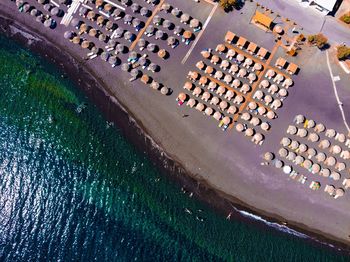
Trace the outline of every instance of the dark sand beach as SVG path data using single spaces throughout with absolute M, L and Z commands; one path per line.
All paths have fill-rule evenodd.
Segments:
M 315 89 L 306 87 L 330 83 L 325 73 L 327 68 L 319 63 L 319 68 L 313 68 L 310 61 L 302 65 L 308 70 L 295 78 L 295 89 L 279 113 L 280 117 L 274 121 L 273 128 L 268 137 L 273 145 L 259 148 L 233 131 L 222 132 L 215 123 L 188 109 L 176 107 L 175 96 L 184 84 L 186 73 L 200 57 L 199 50 L 209 46 L 213 47 L 223 39 L 225 30 L 210 31 L 213 35 L 199 41 L 188 63 L 178 69 L 175 62 L 162 67 L 159 78 L 165 82 L 174 90 L 174 95 L 165 97 L 144 86 L 138 81 L 130 84 L 120 70 L 96 60 L 86 62 L 81 59 L 83 52 L 61 37 L 65 29 L 50 30 L 43 27 L 39 29 L 31 17 L 18 13 L 13 2 L 0 3 L 3 19 L 0 24 L 2 32 L 8 36 L 27 44 L 29 48 L 48 57 L 63 67 L 72 79 L 77 82 L 98 106 L 102 108 L 108 118 L 117 122 L 127 136 L 140 150 L 148 152 L 153 161 L 172 174 L 177 180 L 201 199 L 217 207 L 225 216 L 232 210 L 231 201 L 236 206 L 264 216 L 270 220 L 287 222 L 288 226 L 301 230 L 322 240 L 330 240 L 347 249 L 349 242 L 350 226 L 346 222 L 350 217 L 348 195 L 335 201 L 322 192 L 314 192 L 285 178 L 281 172 L 272 167 L 260 167 L 261 155 L 268 149 L 278 150 L 278 142 L 296 113 L 310 114 L 313 119 L 322 121 L 342 132 L 341 119 L 332 115 L 338 114 L 333 101 L 327 104 L 329 91 L 319 94 L 318 99 L 310 100 Z M 312 49 L 310 53 L 316 60 L 324 62 L 324 57 Z M 216 15 L 212 24 L 222 24 L 226 16 Z M 322 115 L 316 113 L 322 104 Z M 182 118 L 183 113 L 189 113 L 189 118 Z M 260 43 L 271 49 L 267 41 Z M 174 75 L 166 74 L 167 70 L 175 72 Z M 342 92 L 350 91 L 343 87 Z M 63 51 L 58 57 L 59 50 Z M 297 101 L 298 107 L 294 107 Z M 277 137 L 273 143 L 273 137 Z

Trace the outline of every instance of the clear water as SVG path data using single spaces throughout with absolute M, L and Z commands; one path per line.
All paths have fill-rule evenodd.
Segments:
M 182 193 L 179 187 L 160 174 L 144 155 L 138 152 L 125 140 L 118 128 L 108 124 L 94 106 L 74 86 L 70 81 L 60 78 L 60 74 L 55 67 L 9 40 L 1 37 L 0 42 L 0 215 L 0 261 L 220 261 L 350 261 L 346 257 L 331 250 L 267 227 L 246 223 L 239 219 L 228 221 L 202 204 Z M 83 103 L 87 105 L 80 114 L 76 112 L 77 107 Z M 184 213 L 184 208 L 192 210 L 192 214 Z M 196 216 L 204 218 L 203 222 L 197 221 Z

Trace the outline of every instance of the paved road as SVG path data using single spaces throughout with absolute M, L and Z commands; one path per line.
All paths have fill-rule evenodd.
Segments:
M 350 30 L 344 26 L 338 23 L 334 17 L 328 16 L 324 16 L 319 12 L 309 7 L 304 7 L 300 5 L 297 1 L 293 0 L 257 0 L 255 1 L 269 8 L 283 16 L 289 18 L 294 21 L 299 25 L 304 28 L 305 32 L 312 33 L 320 32 L 321 28 L 323 33 L 333 42 L 342 43 L 344 42 L 350 45 Z

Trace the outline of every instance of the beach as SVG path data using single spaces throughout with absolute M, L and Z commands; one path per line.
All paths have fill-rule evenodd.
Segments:
M 175 173 L 189 174 L 193 178 L 205 189 L 210 188 L 215 190 L 216 194 L 235 203 L 240 200 L 239 204 L 254 212 L 279 221 L 287 222 L 289 226 L 305 230 L 346 245 L 348 245 L 350 228 L 344 221 L 349 220 L 347 196 L 334 202 L 325 195 L 310 192 L 300 186 L 292 184 L 274 169 L 269 167 L 263 169 L 260 165 L 260 159 L 265 149 L 250 145 L 250 141 L 242 139 L 235 133 L 231 131 L 224 133 L 214 125 L 209 124 L 208 120 L 176 106 L 175 96 L 164 97 L 158 94 L 136 82 L 131 84 L 127 81 L 127 77 L 112 69 L 107 65 L 102 65 L 81 59 L 79 49 L 72 49 L 71 45 L 62 38 L 62 31 L 52 31 L 36 32 L 34 21 L 16 11 L 13 5 L 2 7 L 2 13 L 5 9 L 13 11 L 1 14 L 9 19 L 10 24 L 14 22 L 35 36 L 30 45 L 33 49 L 52 57 L 52 46 L 48 49 L 46 41 L 53 43 L 60 50 L 65 50 L 74 60 L 58 62 L 66 66 L 74 63 L 78 74 L 74 73 L 74 81 L 83 83 L 82 87 L 89 95 L 89 90 L 100 87 L 110 99 L 109 106 L 103 111 L 109 111 L 113 107 L 124 108 L 124 118 L 118 123 L 123 129 L 125 134 L 137 145 L 144 139 L 143 135 L 147 134 L 147 139 L 140 148 L 141 150 L 160 151 L 162 156 L 172 160 L 166 166 L 171 167 Z M 328 125 L 335 126 L 340 126 L 341 120 L 337 118 L 330 119 L 335 110 L 332 103 L 325 103 L 328 91 L 320 95 L 319 100 L 309 101 L 308 96 L 295 92 L 288 99 L 287 103 L 292 104 L 296 101 L 310 111 L 322 104 L 324 113 L 321 117 L 312 115 L 314 119 L 320 118 L 329 120 Z M 286 105 L 282 110 L 280 118 L 274 124 L 271 136 L 281 137 L 280 131 L 286 128 L 297 112 Z M 323 67 L 313 73 L 319 76 L 311 79 L 310 70 L 308 75 L 302 74 L 296 78 L 296 88 L 302 89 L 306 82 L 311 86 L 328 81 L 322 74 Z M 191 68 L 191 63 L 176 71 L 175 76 L 182 76 L 182 82 L 176 77 L 161 75 L 169 85 L 180 90 L 185 79 L 186 72 Z M 211 199 L 219 199 L 212 196 L 208 198 L 206 190 L 189 189 L 199 194 L 199 198 L 210 202 Z M 8 36 L 13 36 L 18 28 L 5 26 Z M 195 48 L 199 50 L 211 44 L 201 40 Z M 85 70 L 101 84 L 96 86 L 93 81 L 86 81 L 89 75 L 85 74 Z M 224 202 L 225 213 L 230 210 L 229 203 Z M 175 63 L 163 70 L 176 70 Z M 132 122 L 135 118 L 135 129 L 125 122 Z M 216 35 L 223 38 L 224 29 Z M 183 113 L 189 113 L 189 118 L 182 118 Z M 314 90 L 302 90 L 311 95 Z M 101 100 L 98 104 L 105 106 L 105 100 Z M 323 57 L 318 54 L 312 54 L 318 57 L 322 61 Z M 223 18 L 216 16 L 218 24 Z M 198 52 L 192 56 L 200 57 Z M 0 23 L 3 29 L 5 23 Z M 164 165 L 163 160 L 157 160 Z M 302 111 L 302 106 L 297 109 Z M 21 35 L 28 38 L 26 34 Z

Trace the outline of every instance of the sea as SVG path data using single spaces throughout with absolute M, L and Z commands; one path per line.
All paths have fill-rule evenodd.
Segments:
M 44 58 L 32 53 L 13 41 L 1 36 L 0 41 L 0 261 L 291 261 L 350 261 L 349 257 L 328 245 L 317 242 L 305 235 L 237 209 L 230 220 L 206 204 L 183 192 L 180 185 L 163 173 L 151 162 L 146 154 L 137 150 L 123 135 L 122 131 L 114 124 L 107 121 L 99 110 L 70 79 L 62 78 L 63 72 Z

